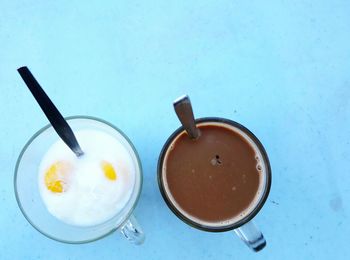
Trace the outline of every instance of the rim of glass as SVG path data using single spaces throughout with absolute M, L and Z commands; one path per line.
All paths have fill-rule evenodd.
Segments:
M 184 129 L 182 126 L 175 130 L 170 136 L 165 143 L 163 147 L 159 156 L 157 170 L 157 179 L 160 192 L 163 198 L 167 205 L 174 214 L 181 220 L 187 224 L 191 226 L 200 230 L 211 232 L 223 232 L 231 230 L 238 228 L 253 219 L 261 209 L 265 203 L 269 194 L 272 180 L 270 163 L 265 149 L 264 147 L 257 137 L 248 129 L 242 125 L 232 120 L 224 118 L 216 117 L 205 117 L 196 119 L 196 123 L 211 123 L 209 122 L 217 123 L 221 123 L 230 125 L 239 129 L 249 136 L 257 146 L 261 154 L 266 165 L 266 179 L 265 188 L 262 193 L 261 198 L 254 209 L 247 215 L 243 218 L 236 222 L 225 226 L 216 227 L 212 227 L 200 224 L 190 219 L 180 212 L 175 205 L 171 202 L 166 193 L 165 189 L 163 185 L 163 176 L 162 172 L 164 159 L 169 146 L 172 142 Z
M 107 121 L 93 116 L 80 115 L 76 115 L 72 116 L 65 117 L 66 120 L 85 119 L 99 122 L 108 125 L 122 135 L 129 144 L 133 151 L 137 160 L 138 165 L 140 170 L 140 187 L 137 193 L 134 203 L 127 214 L 126 213 L 124 219 L 119 226 L 114 228 L 110 231 L 96 238 L 79 241 L 72 241 L 61 239 L 46 233 L 35 225 L 27 215 L 22 205 L 18 195 L 16 180 L 17 180 L 17 176 L 18 168 L 24 153 L 34 140 L 41 134 L 46 130 L 53 126 L 49 123 L 37 131 L 26 143 L 23 147 L 17 159 L 15 168 L 14 173 L 14 188 L 17 204 L 26 220 L 39 232 L 45 236 L 56 241 L 69 244 L 80 244 L 92 242 L 96 241 L 105 237 L 109 235 L 118 229 L 124 222 L 128 220 L 136 206 L 139 200 L 142 189 L 143 183 L 143 171 L 141 161 L 137 151 L 135 147 L 131 141 L 124 132 L 114 125 Z M 111 220 L 114 217 L 98 225 L 94 226 L 95 227 L 102 225 Z M 129 203 L 131 198 L 130 198 L 127 203 Z

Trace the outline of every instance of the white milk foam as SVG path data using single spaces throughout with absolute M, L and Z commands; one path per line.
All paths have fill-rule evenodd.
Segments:
M 131 196 L 135 182 L 135 167 L 131 156 L 128 151 L 120 141 L 114 137 L 104 132 L 93 130 L 81 130 L 75 132 L 78 141 L 84 152 L 83 157 L 77 158 L 71 150 L 64 144 L 62 140 L 59 140 L 51 146 L 43 158 L 39 167 L 38 183 L 41 196 L 49 212 L 58 219 L 68 224 L 78 226 L 90 226 L 102 223 L 110 219 L 123 209 Z M 60 193 L 55 193 L 48 189 L 45 183 L 45 175 L 50 166 L 58 161 L 72 165 L 67 175 L 67 189 Z M 101 166 L 101 161 L 106 161 L 110 163 L 115 170 L 117 176 L 116 180 L 112 181 L 106 177 Z
M 211 227 L 224 227 L 228 225 L 231 225 L 239 221 L 248 215 L 254 210 L 261 199 L 266 185 L 266 173 L 267 169 L 261 153 L 258 147 L 250 137 L 245 133 L 241 130 L 228 124 L 215 122 L 204 122 L 199 124 L 200 126 L 213 125 L 228 128 L 228 129 L 237 133 L 245 139 L 255 151 L 255 158 L 257 162 L 256 166 L 258 171 L 260 172 L 259 177 L 259 186 L 255 197 L 248 207 L 239 214 L 229 219 L 218 222 L 210 222 L 204 221 L 188 213 L 184 210 L 180 206 L 173 197 L 169 189 L 169 187 L 165 177 L 162 178 L 164 187 L 166 192 L 167 196 L 173 205 L 180 211 L 182 215 L 195 222 L 204 226 Z M 176 141 L 181 133 L 172 141 L 172 142 L 169 146 L 169 148 L 164 157 L 164 162 L 166 162 L 169 154 L 170 150 L 172 150 Z M 166 163 L 163 164 L 162 174 L 165 175 L 166 173 Z

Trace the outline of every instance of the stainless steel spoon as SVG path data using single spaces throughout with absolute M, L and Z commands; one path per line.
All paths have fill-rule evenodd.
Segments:
M 58 110 L 44 91 L 34 77 L 28 68 L 24 66 L 19 68 L 18 71 L 20 75 L 31 92 L 55 130 L 60 137 L 66 144 L 76 155 L 78 157 L 84 154 L 72 130 L 66 121 Z
M 175 111 L 182 125 L 191 139 L 196 139 L 200 136 L 200 132 L 196 125 L 192 108 L 190 100 L 188 96 L 189 95 L 184 95 L 175 100 L 173 103 Z

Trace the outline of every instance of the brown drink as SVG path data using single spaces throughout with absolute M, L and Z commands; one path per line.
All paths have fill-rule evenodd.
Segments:
M 256 210 L 266 197 L 266 185 L 270 180 L 266 173 L 269 169 L 265 162 L 265 153 L 259 141 L 246 129 L 239 125 L 235 126 L 222 121 L 208 122 L 204 121 L 196 124 L 202 134 L 195 140 L 190 139 L 185 131 L 180 132 L 168 140 L 160 165 L 161 169 L 160 183 L 168 204 L 172 204 L 170 208 L 184 219 L 200 228 L 207 229 L 214 228 L 218 229 L 236 225 L 245 219 L 253 217 Z

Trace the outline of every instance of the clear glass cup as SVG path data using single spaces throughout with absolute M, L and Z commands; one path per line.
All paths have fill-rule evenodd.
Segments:
M 129 152 L 134 164 L 136 171 L 134 189 L 130 198 L 123 209 L 106 222 L 97 225 L 84 227 L 69 225 L 62 222 L 50 214 L 43 203 L 39 190 L 37 178 L 39 165 L 44 155 L 52 144 L 57 141 L 58 136 L 51 125 L 47 125 L 37 132 L 27 143 L 20 154 L 15 168 L 14 183 L 15 193 L 18 204 L 24 216 L 33 227 L 46 236 L 57 241 L 68 243 L 83 243 L 95 241 L 111 233 L 117 229 L 130 241 L 136 244 L 141 244 L 144 240 L 144 234 L 137 222 L 132 213 L 136 205 L 139 198 L 142 186 L 142 171 L 140 159 L 134 146 L 125 134 L 113 125 L 103 120 L 97 118 L 86 116 L 75 116 L 66 118 L 73 131 L 84 129 L 98 130 L 107 133 L 121 141 L 124 146 Z
M 178 128 L 167 140 L 163 147 L 159 157 L 157 175 L 159 188 L 163 198 L 170 209 L 177 217 L 187 224 L 200 230 L 212 232 L 223 232 L 233 230 L 249 248 L 256 252 L 262 250 L 266 245 L 266 241 L 261 231 L 256 226 L 252 220 L 260 210 L 266 201 L 271 187 L 271 168 L 267 154 L 263 146 L 256 136 L 246 128 L 238 123 L 227 119 L 216 117 L 208 117 L 206 118 L 201 118 L 196 120 L 196 125 L 205 124 L 209 124 L 222 125 L 229 128 L 236 128 L 242 131 L 249 142 L 254 144 L 261 155 L 263 162 L 265 175 L 264 177 L 263 190 L 259 197 L 258 201 L 253 210 L 237 221 L 233 223 L 223 226 L 216 226 L 204 225 L 196 222 L 185 216 L 170 199 L 164 186 L 163 175 L 164 175 L 163 166 L 165 156 L 171 145 L 176 138 L 178 136 L 185 131 L 183 127 Z

